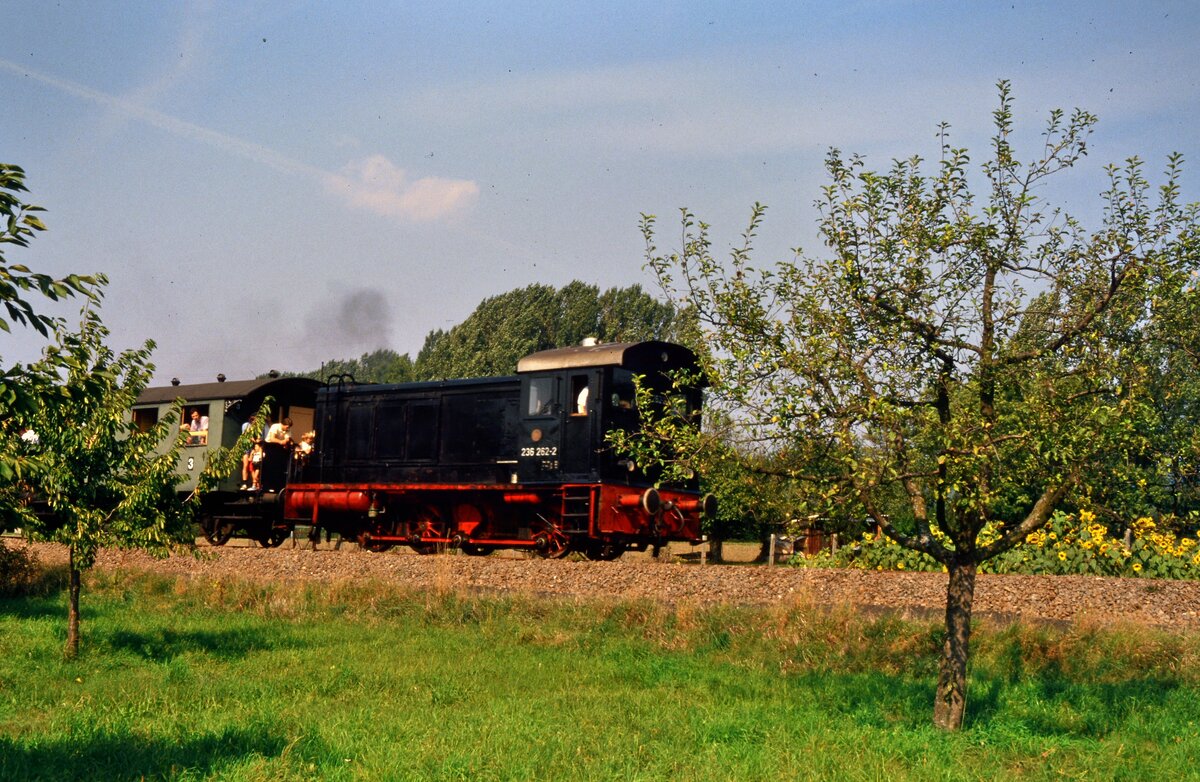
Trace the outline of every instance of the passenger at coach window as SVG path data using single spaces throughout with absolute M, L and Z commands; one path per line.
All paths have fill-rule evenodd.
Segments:
M 201 445 L 206 445 L 208 432 L 209 420 L 208 415 L 202 415 L 198 409 L 193 409 L 190 414 L 190 420 L 188 428 L 192 434 L 189 437 L 188 444 Z

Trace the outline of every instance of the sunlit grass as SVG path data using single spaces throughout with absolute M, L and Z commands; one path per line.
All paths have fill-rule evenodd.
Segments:
M 538 601 L 532 598 L 471 597 L 440 590 L 406 592 L 374 584 L 268 586 L 232 581 L 191 581 L 98 571 L 85 591 L 83 655 L 75 663 L 62 660 L 63 604 L 61 594 L 0 600 L 0 779 L 789 779 L 1182 779 L 1198 776 L 1192 759 L 1200 755 L 1200 638 L 1141 629 L 1009 627 L 978 632 L 967 729 L 945 735 L 929 726 L 939 631 L 936 627 L 798 605 L 777 609 Z

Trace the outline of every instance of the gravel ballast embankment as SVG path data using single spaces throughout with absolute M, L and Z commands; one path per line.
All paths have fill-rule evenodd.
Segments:
M 944 606 L 946 575 L 938 573 L 909 573 L 754 566 L 680 564 L 627 557 L 615 562 L 528 559 L 497 556 L 483 558 L 449 554 L 422 557 L 403 550 L 372 554 L 355 548 L 329 549 L 222 547 L 200 546 L 199 556 L 177 555 L 160 561 L 139 552 L 104 551 L 96 567 L 144 570 L 196 579 L 240 578 L 273 582 L 370 580 L 404 587 L 548 595 L 585 599 L 648 599 L 673 603 L 705 604 L 851 606 L 874 612 L 886 610 L 918 618 L 938 618 Z M 1131 623 L 1185 630 L 1200 630 L 1200 582 L 1073 576 L 980 575 L 977 579 L 975 611 L 977 617 L 1060 622 Z M 32 548 L 46 564 L 66 564 L 66 552 L 62 546 L 35 544 Z

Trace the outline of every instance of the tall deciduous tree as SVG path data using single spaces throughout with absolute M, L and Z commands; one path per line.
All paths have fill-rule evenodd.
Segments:
M 862 158 L 832 150 L 825 161 L 830 180 L 820 201 L 820 231 L 830 252 L 823 258 L 798 257 L 769 268 L 754 268 L 750 246 L 764 214 L 757 205 L 744 241 L 727 265 L 712 258 L 707 227 L 684 212 L 684 242 L 679 251 L 662 255 L 654 246 L 654 218 L 644 218 L 649 262 L 667 288 L 696 307 L 712 347 L 713 400 L 752 438 L 806 451 L 821 471 L 795 470 L 830 502 L 853 502 L 899 544 L 935 558 L 948 570 L 946 634 L 935 700 L 934 723 L 958 729 L 964 717 L 971 614 L 977 565 L 1015 545 L 1043 525 L 1069 491 L 1098 492 L 1119 479 L 1110 466 L 1144 459 L 1156 446 L 1142 425 L 1151 399 L 1147 367 L 1175 360 L 1169 353 L 1147 353 L 1148 345 L 1168 345 L 1172 330 L 1163 313 L 1183 311 L 1197 267 L 1198 209 L 1179 203 L 1179 159 L 1171 158 L 1163 185 L 1151 189 L 1136 158 L 1109 170 L 1101 226 L 1093 231 L 1040 197 L 1047 179 L 1079 162 L 1096 119 L 1085 111 L 1051 113 L 1038 158 L 1022 164 L 1014 150 L 1010 85 L 1001 81 L 990 155 L 980 168 L 981 197 L 973 191 L 968 151 L 953 147 L 943 124 L 939 160 L 931 165 L 917 157 L 896 161 L 884 172 L 869 171 Z
M 129 412 L 154 370 L 148 359 L 154 343 L 116 354 L 104 344 L 108 334 L 96 314 L 87 311 L 78 334 L 59 329 L 56 342 L 46 350 L 43 360 L 29 367 L 29 373 L 59 391 L 25 420 L 37 434 L 36 450 L 42 466 L 29 480 L 38 513 L 25 512 L 24 528 L 32 537 L 62 543 L 69 547 L 69 596 L 66 656 L 76 657 L 79 646 L 79 599 L 81 572 L 91 567 L 101 547 L 137 548 L 165 555 L 172 545 L 194 541 L 190 507 L 177 497 L 179 447 L 185 435 L 177 430 L 178 408 L 144 433 L 129 422 Z M 177 446 L 162 453 L 155 452 L 160 443 L 175 437 Z
M 145 433 L 128 422 L 129 411 L 152 374 L 149 357 L 153 344 L 116 354 L 104 344 L 109 334 L 90 305 L 98 302 L 107 281 L 103 276 L 70 276 L 58 281 L 0 257 L 0 297 L 11 320 L 55 339 L 37 363 L 5 369 L 0 388 L 0 521 L 24 528 L 28 536 L 65 543 L 70 550 L 67 656 L 77 655 L 79 642 L 79 596 L 81 571 L 91 566 L 100 547 L 142 548 L 161 555 L 175 542 L 192 542 L 191 514 L 200 493 L 232 469 L 240 449 L 222 449 L 212 454 L 190 503 L 177 495 L 180 434 L 176 429 L 178 408 Z M 34 234 L 46 228 L 37 215 L 42 209 L 23 203 L 24 172 L 17 166 L 0 165 L 0 250 L 7 244 L 25 248 Z M 41 314 L 27 299 L 31 292 L 56 300 L 79 294 L 90 300 L 78 333 L 68 331 L 61 320 Z M 174 437 L 176 446 L 159 454 L 157 445 Z M 10 323 L 0 317 L 0 328 L 8 332 Z
M 327 361 L 321 369 L 299 373 L 322 381 L 335 374 L 351 374 L 360 382 L 394 383 L 466 377 L 511 375 L 519 359 L 538 350 L 576 345 L 589 336 L 608 343 L 653 339 L 688 340 L 687 319 L 679 317 L 671 304 L 656 300 L 637 285 L 600 291 L 598 287 L 575 280 L 559 289 L 547 285 L 535 284 L 484 299 L 464 321 L 448 329 L 430 331 L 416 360 L 383 348 L 355 359 Z

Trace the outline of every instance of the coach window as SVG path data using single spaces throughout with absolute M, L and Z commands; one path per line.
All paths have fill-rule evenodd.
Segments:
M 190 446 L 200 446 L 207 445 L 209 422 L 209 405 L 188 405 L 183 410 L 184 417 L 181 428 L 189 432 L 186 444 Z
M 555 397 L 555 377 L 535 378 L 530 380 L 528 402 L 526 409 L 526 416 L 544 416 L 554 414 L 557 401 Z
M 144 433 L 150 430 L 158 422 L 159 410 L 156 408 L 145 408 L 132 410 L 132 422 L 139 432 Z

